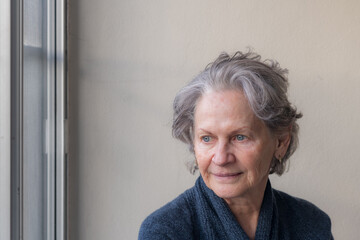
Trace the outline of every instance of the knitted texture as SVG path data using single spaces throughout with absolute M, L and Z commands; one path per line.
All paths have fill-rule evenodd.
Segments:
M 213 191 L 208 188 L 201 177 L 199 177 L 194 187 L 186 191 L 175 199 L 153 213 L 145 219 L 141 226 L 138 240 L 153 239 L 167 239 L 176 240 L 195 239 L 214 240 L 212 239 L 231 240 L 250 240 L 239 224 L 224 200 L 215 195 Z M 255 237 L 256 240 L 267 239 L 315 240 L 319 239 L 324 240 L 332 239 L 330 218 L 322 211 L 314 205 L 304 200 L 297 198 L 271 188 L 270 180 L 268 182 L 265 191 L 263 200 L 258 220 Z

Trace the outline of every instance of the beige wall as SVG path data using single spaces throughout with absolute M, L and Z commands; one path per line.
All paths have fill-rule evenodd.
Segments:
M 301 129 L 300 148 L 292 158 L 290 170 L 280 178 L 272 177 L 273 185 L 277 188 L 313 202 L 329 214 L 332 219 L 334 236 L 338 239 L 356 239 L 359 233 L 360 215 L 360 159 L 359 155 L 360 87 L 360 1 L 301 0 L 291 1 L 228 0 L 224 1 L 206 0 L 147 1 L 143 0 L 120 1 L 116 0 L 79 0 L 69 2 L 69 26 L 70 132 L 70 209 L 70 240 L 135 239 L 141 222 L 147 215 L 175 197 L 193 184 L 195 177 L 188 174 L 183 162 L 192 159 L 185 146 L 171 138 L 172 99 L 177 91 L 222 51 L 244 50 L 250 45 L 265 58 L 274 58 L 290 70 L 290 98 L 305 115 L 300 122 Z

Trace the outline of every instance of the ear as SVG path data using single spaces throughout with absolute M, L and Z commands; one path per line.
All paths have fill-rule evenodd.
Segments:
M 290 143 L 291 139 L 291 128 L 290 131 L 280 135 L 280 136 L 277 137 L 277 143 L 275 151 L 275 157 L 278 159 L 282 159 L 286 153 Z

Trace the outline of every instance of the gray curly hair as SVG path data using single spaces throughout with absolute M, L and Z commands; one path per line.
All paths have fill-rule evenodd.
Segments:
M 174 137 L 189 145 L 190 152 L 194 153 L 193 138 L 194 114 L 196 105 L 198 101 L 204 93 L 210 90 L 218 90 L 237 89 L 243 92 L 249 103 L 251 108 L 256 116 L 263 121 L 273 134 L 280 135 L 291 131 L 291 138 L 289 146 L 281 161 L 274 156 L 270 166 L 270 174 L 275 173 L 280 175 L 284 172 L 288 159 L 294 152 L 298 145 L 298 133 L 299 127 L 296 120 L 302 117 L 302 114 L 297 112 L 296 108 L 292 106 L 287 97 L 287 93 L 288 81 L 286 75 L 288 71 L 281 68 L 277 62 L 273 60 L 268 60 L 262 61 L 261 56 L 251 51 L 245 53 L 237 52 L 232 56 L 222 52 L 216 60 L 208 65 L 205 69 L 183 88 L 178 92 L 174 100 L 173 106 L 174 112 L 173 116 L 172 133 Z M 195 159 L 188 164 L 189 171 L 194 174 L 197 168 Z

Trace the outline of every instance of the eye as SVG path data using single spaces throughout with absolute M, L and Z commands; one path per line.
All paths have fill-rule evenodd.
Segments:
M 243 135 L 236 135 L 236 139 L 237 141 L 241 141 L 245 140 L 246 137 Z
M 203 136 L 202 139 L 202 141 L 207 142 L 208 142 L 212 139 L 211 138 L 210 136 Z

